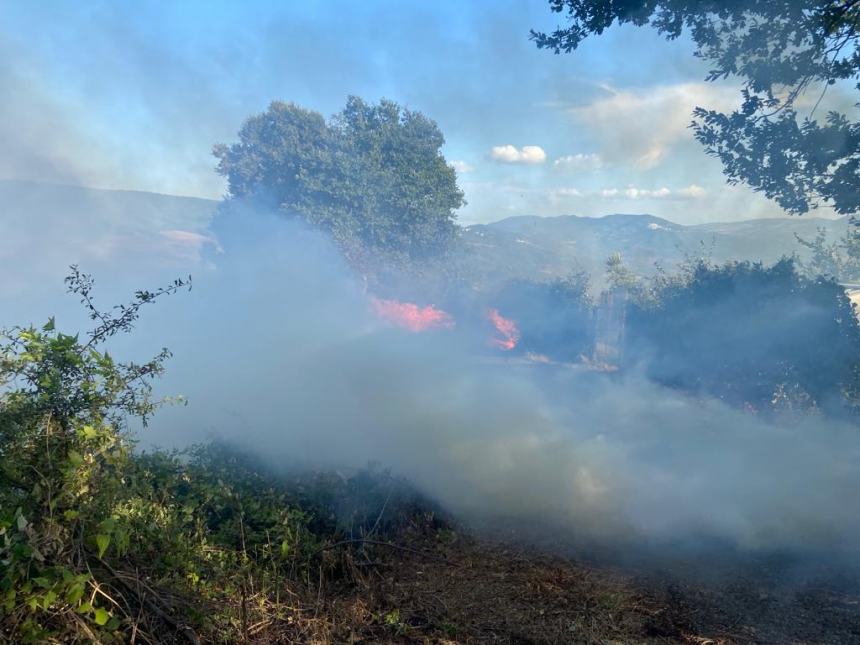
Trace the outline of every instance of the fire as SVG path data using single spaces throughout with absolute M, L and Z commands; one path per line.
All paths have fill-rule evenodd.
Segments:
M 382 299 L 371 295 L 371 303 L 375 313 L 379 318 L 389 323 L 417 333 L 435 329 L 449 329 L 455 327 L 455 319 L 445 311 L 433 305 L 422 306 L 409 302 L 403 302 L 393 299 Z M 520 331 L 515 321 L 502 316 L 497 309 L 492 308 L 487 310 L 487 317 L 494 326 L 496 333 L 490 340 L 491 344 L 504 351 L 513 350 L 517 345 L 520 338 Z
M 372 304 L 376 315 L 390 323 L 408 329 L 413 332 L 421 332 L 433 329 L 452 328 L 455 323 L 453 318 L 446 312 L 432 305 L 422 306 L 412 303 L 399 301 L 391 299 L 380 299 L 372 296 Z
M 491 341 L 494 345 L 505 351 L 509 351 L 515 348 L 520 338 L 520 331 L 515 321 L 505 318 L 495 309 L 489 309 L 487 313 L 487 317 L 493 324 L 499 336 L 491 338 Z

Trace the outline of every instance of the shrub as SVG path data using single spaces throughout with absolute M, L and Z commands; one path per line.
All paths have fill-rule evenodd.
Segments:
M 301 476 L 276 475 L 257 459 L 226 444 L 199 445 L 180 452 L 136 452 L 126 421 L 135 416 L 146 422 L 163 401 L 153 399 L 151 381 L 162 372 L 167 349 L 146 364 L 117 363 L 102 347 L 112 335 L 131 331 L 142 306 L 189 284 L 182 280 L 156 292 L 139 291 L 131 303 L 106 312 L 96 309 L 91 296 L 93 279 L 74 268 L 67 282 L 89 312 L 96 326 L 85 338 L 58 332 L 52 319 L 41 328 L 4 329 L 0 346 L 0 586 L 0 642 L 127 642 L 133 634 L 156 642 L 199 642 L 197 632 L 218 643 L 247 639 L 251 624 L 266 624 L 293 634 L 302 609 L 295 609 L 296 590 L 313 588 L 314 597 L 322 575 L 344 573 L 351 557 L 334 546 L 361 546 L 364 538 L 402 528 L 405 516 L 428 506 L 385 474 L 369 470 L 348 478 L 335 475 Z
M 577 360 L 583 355 L 590 354 L 594 342 L 592 305 L 588 293 L 588 277 L 583 273 L 575 273 L 565 279 L 557 279 L 549 282 L 511 281 L 495 296 L 494 303 L 502 314 L 515 320 L 521 334 L 518 350 L 542 354 L 558 360 Z
M 11 627 L 22 640 L 35 640 L 64 636 L 68 630 L 91 637 L 112 634 L 120 625 L 112 599 L 102 588 L 89 563 L 111 552 L 121 556 L 129 546 L 129 524 L 114 512 L 125 494 L 124 474 L 128 466 L 131 443 L 125 431 L 128 416 L 140 417 L 145 424 L 159 403 L 151 397 L 151 380 L 160 374 L 169 353 L 166 349 L 146 364 L 119 363 L 99 347 L 111 336 L 131 330 L 142 306 L 191 283 L 180 280 L 161 290 L 138 292 L 132 302 L 104 313 L 95 307 L 91 295 L 93 280 L 73 267 L 67 282 L 70 292 L 78 295 L 96 325 L 85 339 L 59 332 L 52 319 L 40 329 L 17 327 L 3 331 L 0 347 L 0 540 L 0 559 L 4 566 L 0 587 L 4 630 Z
M 791 259 L 785 259 L 768 268 L 759 263 L 735 262 L 716 267 L 703 260 L 691 265 L 681 279 L 664 280 L 654 292 L 653 298 L 629 304 L 623 359 L 628 366 L 641 365 L 648 376 L 664 384 L 695 392 L 706 392 L 737 404 L 747 404 L 759 409 L 778 404 L 784 407 L 787 398 L 806 408 L 823 406 L 834 410 L 856 399 L 860 349 L 860 328 L 851 303 L 841 286 L 829 278 L 807 278 L 798 274 Z

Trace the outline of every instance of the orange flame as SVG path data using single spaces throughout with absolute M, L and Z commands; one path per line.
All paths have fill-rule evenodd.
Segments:
M 453 318 L 446 312 L 431 305 L 422 307 L 413 303 L 399 301 L 391 299 L 380 299 L 372 296 L 372 305 L 377 316 L 390 323 L 408 329 L 413 332 L 423 332 L 431 329 L 452 328 L 455 323 Z
M 489 309 L 487 313 L 487 317 L 493 324 L 500 337 L 491 338 L 492 343 L 499 348 L 505 351 L 509 351 L 515 348 L 520 338 L 520 331 L 515 321 L 505 318 L 495 309 Z

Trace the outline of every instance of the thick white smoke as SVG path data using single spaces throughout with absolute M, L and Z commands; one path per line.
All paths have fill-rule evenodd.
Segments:
M 225 252 L 214 259 L 215 267 L 196 274 L 194 291 L 148 310 L 133 350 L 145 353 L 163 343 L 175 351 L 162 389 L 188 396 L 188 406 L 164 409 L 142 437 L 145 443 L 181 445 L 215 435 L 259 453 L 275 466 L 360 467 L 374 460 L 411 480 L 460 516 L 477 521 L 544 522 L 579 538 L 607 540 L 723 540 L 742 547 L 813 547 L 849 551 L 860 526 L 854 498 L 860 484 L 860 435 L 856 428 L 812 415 L 769 422 L 711 400 L 688 398 L 632 375 L 620 377 L 567 368 L 486 361 L 474 353 L 474 339 L 463 329 L 417 334 L 388 327 L 373 315 L 369 296 L 327 241 L 295 224 L 260 216 L 223 223 L 219 238 Z

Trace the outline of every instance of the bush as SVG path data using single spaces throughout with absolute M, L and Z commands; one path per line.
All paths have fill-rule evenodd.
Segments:
M 511 281 L 496 296 L 493 301 L 503 316 L 512 318 L 517 323 L 521 336 L 517 348 L 522 351 L 542 354 L 554 359 L 572 361 L 591 353 L 594 340 L 592 306 L 588 293 L 588 279 L 584 273 L 576 273 L 565 279 L 558 279 L 548 282 Z
M 851 303 L 841 286 L 829 278 L 807 278 L 798 274 L 792 260 L 785 259 L 768 268 L 759 263 L 737 262 L 715 267 L 704 260 L 693 263 L 682 277 L 662 281 L 648 299 L 630 303 L 623 352 L 626 366 L 641 366 L 650 378 L 673 387 L 716 395 L 730 402 L 760 409 L 788 403 L 802 407 L 824 407 L 836 411 L 847 400 L 856 401 L 860 352 L 860 328 Z
M 131 444 L 124 421 L 133 415 L 146 422 L 160 403 L 151 397 L 151 380 L 160 374 L 169 353 L 166 349 L 146 364 L 118 363 L 100 346 L 114 334 L 131 331 L 142 306 L 191 283 L 179 280 L 163 290 L 138 292 L 132 302 L 108 312 L 97 310 L 91 296 L 93 280 L 73 267 L 67 282 L 70 291 L 80 297 L 96 326 L 85 339 L 59 332 L 52 319 L 40 329 L 18 327 L 2 331 L 0 350 L 0 540 L 2 623 L 5 634 L 32 641 L 76 635 L 107 640 L 121 625 L 115 602 L 101 585 L 92 565 L 110 553 L 124 555 L 130 544 L 130 523 L 115 511 L 129 494 L 125 476 L 129 466 Z
M 317 588 L 322 575 L 343 574 L 348 552 L 338 559 L 333 547 L 360 544 L 366 537 L 402 527 L 404 516 L 427 504 L 383 473 L 368 471 L 349 478 L 337 476 L 276 476 L 256 459 L 225 444 L 198 445 L 181 452 L 136 452 L 125 422 L 132 416 L 147 421 L 162 402 L 153 399 L 151 383 L 162 371 L 167 349 L 146 364 L 118 363 L 101 347 L 114 334 L 131 331 L 142 306 L 187 285 L 185 280 L 154 292 L 139 292 L 131 303 L 106 312 L 96 309 L 91 298 L 92 279 L 73 268 L 68 290 L 79 295 L 97 326 L 84 339 L 59 332 L 52 321 L 41 328 L 14 328 L 3 331 L 0 347 L 0 602 L 0 642 L 127 642 L 133 634 L 151 642 L 198 642 L 198 631 L 217 643 L 247 639 L 251 624 L 274 625 L 295 633 L 295 588 Z

